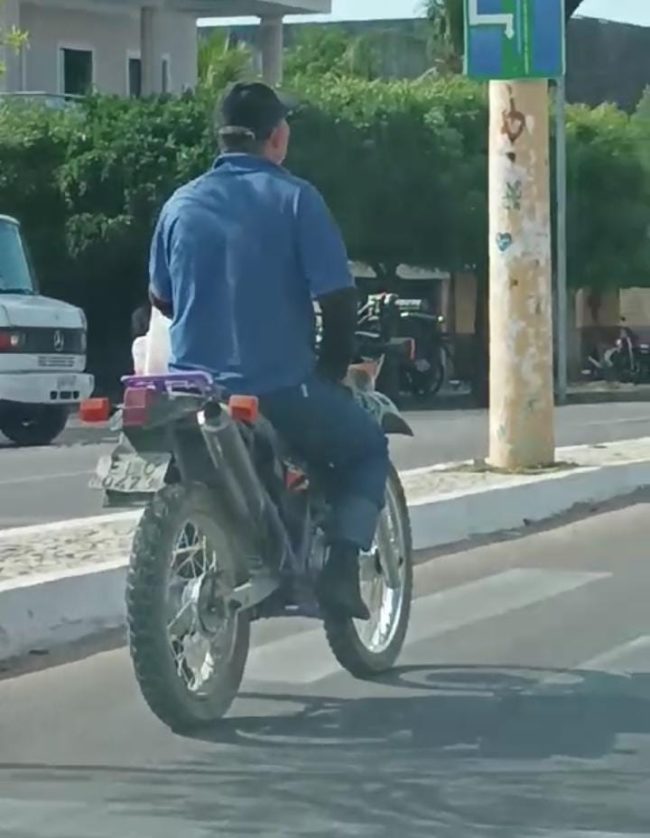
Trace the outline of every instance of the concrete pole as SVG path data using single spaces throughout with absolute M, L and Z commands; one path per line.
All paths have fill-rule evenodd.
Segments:
M 262 74 L 264 81 L 271 86 L 276 86 L 282 83 L 283 67 L 283 20 L 281 16 L 261 18 L 259 34 L 260 38 L 260 43 Z
M 565 404 L 567 397 L 567 352 L 568 330 L 567 305 L 567 231 L 566 227 L 567 195 L 566 121 L 566 93 L 565 78 L 559 78 L 555 87 L 556 156 L 556 190 L 557 202 L 556 231 L 556 308 L 556 382 L 557 400 L 559 404 Z
M 151 7 L 142 7 L 140 11 L 140 46 L 141 68 L 141 85 L 143 97 L 161 93 L 162 89 L 162 51 L 160 41 L 160 23 L 159 19 L 160 13 L 158 9 Z
M 554 461 L 553 347 L 551 302 L 551 249 L 548 97 L 545 81 L 490 82 L 490 150 L 489 154 L 490 278 L 490 465 L 507 470 L 548 465 Z

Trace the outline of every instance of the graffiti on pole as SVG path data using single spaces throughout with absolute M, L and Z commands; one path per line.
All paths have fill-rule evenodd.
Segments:
M 511 211 L 519 211 L 521 208 L 523 189 L 523 184 L 521 180 L 518 179 L 514 181 L 507 181 L 505 185 L 505 189 L 502 200 L 504 209 Z
M 511 146 L 514 146 L 526 129 L 526 118 L 525 114 L 518 110 L 516 104 L 511 86 L 509 89 L 510 97 L 510 105 L 509 109 L 502 112 L 502 122 L 501 133 L 509 139 Z

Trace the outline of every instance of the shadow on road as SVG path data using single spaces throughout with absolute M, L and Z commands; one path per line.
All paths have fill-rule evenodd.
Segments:
M 111 812 L 168 825 L 185 824 L 184 834 L 193 836 L 313 838 L 531 838 L 575 836 L 574 831 L 647 835 L 650 818 L 650 750 L 644 737 L 650 730 L 650 675 L 622 677 L 593 672 L 554 673 L 508 667 L 403 667 L 379 684 L 364 686 L 366 697 L 347 698 L 291 694 L 276 695 L 247 693 L 236 711 L 252 700 L 255 714 L 228 719 L 193 742 L 177 739 L 179 759 L 157 763 L 153 756 L 141 766 L 0 764 L 0 775 L 28 791 L 44 783 L 61 791 L 74 786 L 76 795 L 94 795 L 83 788 L 101 789 L 109 823 Z M 563 677 L 567 684 L 548 680 Z
M 283 836 L 359 835 L 413 838 L 437 836 L 508 836 L 519 838 L 549 829 L 554 836 L 569 830 L 646 834 L 650 820 L 650 748 L 640 736 L 650 733 L 650 675 L 623 677 L 594 672 L 552 673 L 506 667 L 404 667 L 383 681 L 398 694 L 346 699 L 297 695 L 273 696 L 273 715 L 231 719 L 203 738 L 209 742 L 245 745 L 253 769 L 217 795 L 232 819 L 232 835 L 264 834 L 247 831 L 253 822 L 283 824 Z M 221 750 L 200 764 L 223 769 Z M 300 832 L 299 824 L 311 823 L 309 832 Z M 234 826 L 245 813 L 245 825 Z M 248 695 L 257 702 L 264 696 Z

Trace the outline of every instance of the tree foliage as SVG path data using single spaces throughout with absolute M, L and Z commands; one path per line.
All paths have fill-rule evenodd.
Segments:
M 567 141 L 568 167 L 568 264 L 570 283 L 576 287 L 601 288 L 650 284 L 650 172 L 644 159 L 647 146 L 634 119 L 609 104 L 595 109 L 576 105 L 569 109 Z
M 425 5 L 426 18 L 431 22 L 433 40 L 440 47 L 443 66 L 455 73 L 462 71 L 465 33 L 464 28 L 464 0 L 426 0 Z
M 318 79 L 324 76 L 335 78 L 347 78 L 354 77 L 370 80 L 376 79 L 382 74 L 383 60 L 384 32 L 370 32 L 355 36 L 349 35 L 342 27 L 324 26 L 307 27 L 299 35 L 294 45 L 286 51 L 285 62 L 285 77 L 289 84 L 300 84 L 302 79 Z
M 312 106 L 298 116 L 294 130 L 296 142 L 291 162 L 294 169 L 315 181 L 326 195 L 344 230 L 352 257 L 370 263 L 380 275 L 390 276 L 402 260 L 435 267 L 464 261 L 464 249 L 461 218 L 473 223 L 475 205 L 485 206 L 485 184 L 476 183 L 477 172 L 484 174 L 486 166 L 475 163 L 482 150 L 472 145 L 487 123 L 481 90 L 461 79 L 435 84 L 397 82 L 387 83 L 349 79 L 327 87 L 316 83 L 303 89 Z M 463 119 L 457 116 L 464 105 Z
M 17 51 L 26 46 L 28 40 L 26 33 L 15 27 L 7 29 L 0 24 L 0 49 L 7 48 L 10 50 Z M 0 58 L 0 76 L 3 75 L 6 69 L 5 63 Z M 4 1 L 0 0 L 0 10 Z
M 252 74 L 253 70 L 253 56 L 250 48 L 243 44 L 232 43 L 225 29 L 213 29 L 208 36 L 200 37 L 198 53 L 198 74 L 200 87 L 207 93 L 216 93 L 230 84 Z

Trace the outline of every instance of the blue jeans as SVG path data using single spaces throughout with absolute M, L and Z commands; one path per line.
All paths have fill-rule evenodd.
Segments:
M 329 540 L 350 542 L 363 550 L 370 549 L 384 502 L 389 463 L 387 439 L 375 420 L 360 407 L 343 387 L 318 378 L 312 378 L 303 385 L 266 394 L 259 399 L 262 412 L 289 446 L 324 483 L 331 512 L 328 533 Z

